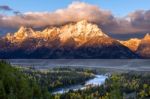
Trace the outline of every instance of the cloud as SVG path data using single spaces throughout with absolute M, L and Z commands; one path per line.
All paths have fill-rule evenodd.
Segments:
M 13 9 L 6 5 L 0 5 L 0 10 L 5 11 L 9 11 L 13 10 Z
M 115 16 L 110 12 L 112 11 L 102 9 L 99 7 L 95 5 L 88 4 L 83 2 L 73 2 L 73 3 L 68 6 L 68 7 L 63 9 L 59 9 L 53 12 L 28 12 L 23 14 L 18 11 L 14 11 L 15 15 L 13 16 L 0 16 L 0 27 L 11 28 L 18 28 L 23 25 L 24 26 L 34 27 L 38 28 L 47 26 L 52 25 L 60 25 L 65 24 L 69 22 L 76 22 L 81 20 L 84 19 L 94 23 L 98 24 L 100 28 L 106 32 L 111 33 L 120 33 L 124 34 L 127 33 L 146 32 L 150 31 L 150 11 L 136 11 L 132 13 L 131 13 L 125 17 L 121 18 L 119 18 Z
M 0 11 L 4 11 L 2 12 L 6 11 L 11 12 L 15 15 L 19 15 L 23 14 L 19 11 L 15 10 L 7 5 L 0 5 Z
M 131 23 L 133 27 L 138 28 L 144 30 L 150 30 L 149 26 L 150 28 L 150 10 L 145 11 L 141 10 L 138 11 L 134 11 L 136 12 L 129 14 L 130 20 L 131 18 Z
M 101 26 L 104 27 L 107 25 L 112 25 L 116 24 L 116 20 L 114 16 L 112 15 L 110 11 L 106 10 L 104 10 L 98 7 L 99 6 L 91 5 L 86 3 L 80 2 L 73 2 L 73 3 L 68 6 L 68 7 L 63 9 L 59 9 L 54 12 L 28 12 L 21 15 L 20 14 L 19 16 L 17 12 L 16 14 L 18 15 L 11 16 L 6 16 L 2 18 L 1 19 L 1 23 L 3 23 L 3 26 L 8 27 L 13 27 L 13 28 L 17 27 L 17 28 L 21 26 L 22 25 L 27 26 L 38 27 L 42 27 L 50 25 L 59 25 L 64 24 L 70 22 L 74 22 L 79 21 L 85 19 L 89 21 L 89 22 L 93 22 L 96 23 Z

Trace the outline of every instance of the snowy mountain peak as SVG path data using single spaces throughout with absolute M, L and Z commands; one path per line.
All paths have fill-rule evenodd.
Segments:
M 13 35 L 17 37 L 17 36 L 21 36 L 21 35 L 25 37 L 33 35 L 35 32 L 32 28 L 28 28 L 23 26 L 21 27 L 20 28 L 20 29 Z
M 20 27 L 20 29 L 15 33 L 11 35 L 9 34 L 8 33 L 7 38 L 13 42 L 15 41 L 16 42 L 22 42 L 24 40 L 28 38 L 40 38 L 45 40 L 58 38 L 61 40 L 59 41 L 65 42 L 69 39 L 71 38 L 75 41 L 81 44 L 87 42 L 87 41 L 96 37 L 108 37 L 96 24 L 90 23 L 86 20 L 82 20 L 74 24 L 67 24 L 63 26 L 59 27 L 55 27 L 47 28 L 42 31 L 35 31 L 31 28 L 23 27 L 25 26 Z
M 88 21 L 86 20 L 80 20 L 82 21 L 78 21 L 77 24 L 83 25 L 88 24 Z
M 23 26 L 21 26 L 18 31 L 19 32 L 25 32 L 27 28 Z
M 68 24 L 64 26 L 61 28 L 60 27 L 60 32 L 61 34 L 59 36 L 62 41 L 65 41 L 71 38 L 72 38 L 76 41 L 79 42 L 83 42 L 81 43 L 85 42 L 90 39 L 96 37 L 103 37 L 101 36 L 105 37 L 109 37 L 104 33 L 103 33 L 101 29 L 95 24 L 89 23 L 89 22 L 85 20 L 82 20 L 74 24 Z
M 90 37 L 94 37 L 97 36 L 95 37 L 101 36 L 108 37 L 98 26 L 98 25 L 91 23 L 86 20 L 84 20 L 77 22 L 78 23 L 74 26 L 76 26 L 78 31 L 76 32 L 83 33 L 84 31 L 84 36 Z
M 36 32 L 31 28 L 27 28 L 23 26 L 21 26 L 18 31 L 13 34 L 12 33 L 8 33 L 5 37 L 6 39 L 13 43 L 19 43 L 25 40 L 25 39 L 36 35 Z
M 150 39 L 150 34 L 148 33 L 147 33 L 144 38 L 145 39 Z

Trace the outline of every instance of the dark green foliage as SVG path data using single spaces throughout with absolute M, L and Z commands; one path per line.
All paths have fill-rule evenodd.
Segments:
M 62 87 L 66 87 L 71 85 L 82 84 L 87 80 L 88 80 L 94 77 L 93 73 L 91 72 L 87 69 L 71 68 L 73 69 L 69 68 L 63 68 L 59 67 L 61 68 L 54 68 L 46 71 L 42 71 L 36 70 L 30 68 L 30 69 L 23 70 L 23 73 L 27 75 L 31 78 L 36 80 L 40 86 L 45 87 L 47 87 L 50 92 L 51 92 L 55 89 Z
M 55 68 L 48 70 L 40 71 L 33 68 L 15 68 L 13 67 L 8 63 L 4 61 L 0 61 L 0 99 L 135 99 L 132 97 L 136 97 L 138 99 L 149 99 L 150 97 L 150 74 L 148 73 L 142 73 L 133 72 L 118 74 L 113 74 L 108 78 L 104 84 L 100 86 L 90 87 L 84 90 L 80 90 L 76 91 L 71 90 L 67 93 L 61 94 L 51 94 L 51 92 L 58 88 L 62 87 L 66 87 L 70 85 L 81 84 L 85 82 L 85 81 L 94 77 L 93 73 L 99 73 L 94 70 L 85 69 L 81 68 L 71 68 L 67 67 L 63 68 Z
M 17 69 L 10 66 L 11 65 L 3 61 L 0 61 L 0 99 L 46 99 L 47 96 L 51 96 L 49 94 L 47 95 L 48 92 L 47 89 L 43 90 L 43 88 L 42 88 L 37 84 L 36 80 L 30 79 L 29 78 L 29 77 L 24 74 Z M 44 97 L 46 98 L 41 98 Z
M 58 95 L 54 96 L 49 93 L 55 89 L 60 87 L 64 87 L 70 85 L 79 84 L 77 83 L 82 83 L 86 80 L 90 79 L 90 78 L 94 77 L 90 71 L 86 72 L 85 70 L 81 69 L 81 70 L 65 68 L 57 68 L 49 70 L 47 71 L 49 72 L 42 71 L 44 72 L 40 71 L 30 68 L 15 68 L 13 67 L 8 63 L 4 61 L 0 61 L 0 99 L 47 99 L 60 98 L 57 96 Z
M 143 73 L 141 74 L 134 72 L 128 72 L 130 73 L 116 74 L 112 74 L 110 78 L 106 80 L 105 84 L 100 86 L 89 88 L 85 90 L 80 90 L 75 92 L 71 91 L 67 93 L 60 95 L 61 96 L 57 95 L 61 98 L 58 99 L 136 99 L 149 99 L 150 97 L 150 74 Z M 79 97 L 81 98 L 78 98 Z

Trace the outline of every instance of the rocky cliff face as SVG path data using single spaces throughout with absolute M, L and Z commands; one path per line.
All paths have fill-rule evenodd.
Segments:
M 120 41 L 120 43 L 127 47 L 134 52 L 137 51 L 138 48 L 141 42 L 141 40 L 136 38 L 132 38 L 134 39 L 130 39 L 126 41 Z
M 140 58 L 150 58 L 150 37 L 149 33 L 147 33 L 144 38 L 140 39 L 138 39 L 136 38 L 125 41 L 120 41 L 120 43 L 127 47 L 134 52 L 140 56 L 142 57 Z
M 3 42 L 0 46 L 1 47 L 0 52 L 0 58 L 119 58 L 138 58 L 138 55 L 137 55 L 130 50 L 130 49 L 123 45 L 118 41 L 106 35 L 97 25 L 90 23 L 85 20 L 83 20 L 76 23 L 70 23 L 60 27 L 49 27 L 45 29 L 42 31 L 35 31 L 31 28 L 21 27 L 17 32 L 13 34 L 9 33 L 5 37 L 1 38 L 1 42 Z
M 138 54 L 142 56 L 140 57 L 146 58 L 150 58 L 150 35 L 148 34 L 147 33 L 143 39 L 141 39 L 141 43 L 140 43 L 138 48 L 137 51 Z

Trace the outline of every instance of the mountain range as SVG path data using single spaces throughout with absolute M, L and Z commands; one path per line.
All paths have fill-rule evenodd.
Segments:
M 74 23 L 69 23 L 65 25 L 57 27 L 48 27 L 46 28 L 42 31 L 36 31 L 31 28 L 24 27 L 22 26 L 17 32 L 13 33 L 8 33 L 7 35 L 0 38 L 0 58 L 3 59 L 23 59 L 27 58 L 30 59 L 129 59 L 146 58 L 150 58 L 150 35 L 148 34 L 142 39 L 138 39 L 136 38 L 125 41 L 121 41 L 110 37 L 99 28 L 96 24 L 88 22 L 89 21 L 84 20 Z

